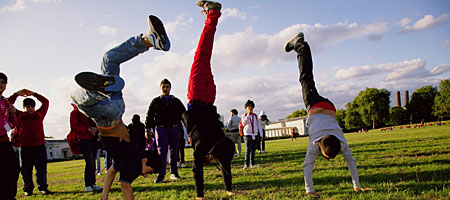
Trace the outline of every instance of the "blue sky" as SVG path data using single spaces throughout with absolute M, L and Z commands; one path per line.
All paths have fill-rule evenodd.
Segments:
M 296 32 L 303 31 L 312 49 L 316 82 L 320 94 L 332 100 L 338 108 L 342 108 L 366 87 L 385 88 L 391 92 L 409 90 L 411 94 L 415 89 L 427 85 L 437 85 L 439 81 L 450 77 L 450 2 L 446 0 L 417 1 L 411 0 L 383 1 L 283 1 L 229 0 L 223 3 L 223 13 L 217 30 L 212 62 L 217 88 L 216 104 L 220 113 L 228 120 L 230 109 L 237 108 L 240 113 L 244 112 L 243 105 L 247 99 L 255 100 L 257 113 L 263 109 L 273 121 L 285 117 L 295 110 L 304 108 L 298 76 L 295 53 L 284 53 L 283 46 Z M 62 138 L 69 132 L 70 92 L 77 88 L 72 76 L 81 71 L 99 72 L 101 59 L 106 50 L 135 35 L 146 32 L 147 28 L 146 18 L 150 14 L 158 16 L 165 24 L 173 47 L 168 53 L 151 50 L 122 65 L 121 74 L 126 81 L 124 92 L 126 107 L 124 122 L 129 123 L 133 114 L 137 113 L 144 119 L 150 100 L 160 94 L 159 82 L 166 77 L 173 83 L 172 93 L 186 103 L 187 79 L 195 48 L 205 19 L 194 1 L 178 0 L 169 1 L 139 0 L 128 1 L 110 0 L 85 1 L 47 0 L 1 0 L 0 8 L 0 70 L 8 75 L 9 82 L 4 95 L 8 96 L 19 89 L 28 88 L 50 98 L 50 107 L 45 122 L 46 135 Z M 21 99 L 14 105 L 22 110 Z M 392 97 L 391 106 L 395 102 Z

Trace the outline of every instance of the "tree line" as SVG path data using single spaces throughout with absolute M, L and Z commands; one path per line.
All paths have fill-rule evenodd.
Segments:
M 363 129 L 377 128 L 387 126 L 393 126 L 402 124 L 426 122 L 440 120 L 450 115 L 450 79 L 441 80 L 438 87 L 430 85 L 419 88 L 413 92 L 410 99 L 404 107 L 396 106 L 390 107 L 390 98 L 391 92 L 385 89 L 367 88 L 359 93 L 353 100 L 345 105 L 345 109 L 338 109 L 336 113 L 338 124 L 346 131 L 351 131 Z M 307 111 L 304 109 L 294 111 L 291 115 L 285 117 L 288 119 L 307 115 Z

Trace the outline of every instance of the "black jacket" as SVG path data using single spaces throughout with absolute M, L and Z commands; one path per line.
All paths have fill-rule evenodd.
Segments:
M 182 118 L 182 113 L 186 111 L 185 107 L 180 100 L 172 95 L 170 95 L 167 102 L 164 97 L 160 96 L 154 98 L 150 104 L 147 114 L 145 124 L 147 129 L 155 128 L 157 126 L 168 126 L 179 125 Z

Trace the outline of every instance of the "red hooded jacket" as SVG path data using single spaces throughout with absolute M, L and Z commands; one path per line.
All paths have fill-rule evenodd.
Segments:
M 33 113 L 29 113 L 17 110 L 16 112 L 17 120 L 17 126 L 19 137 L 20 146 L 27 147 L 35 146 L 39 146 L 45 144 L 45 137 L 44 130 L 43 121 L 47 113 L 49 105 L 49 101 L 44 97 L 34 92 L 33 96 L 37 98 L 42 104 L 40 108 Z M 14 104 L 18 96 L 15 92 L 11 97 L 8 98 L 11 104 Z
M 90 140 L 97 139 L 88 131 L 89 127 L 96 127 L 95 122 L 91 119 L 86 116 L 78 110 L 76 106 L 72 104 L 74 108 L 70 115 L 70 123 L 71 131 L 75 132 L 76 139 L 80 140 L 81 139 L 88 139 Z

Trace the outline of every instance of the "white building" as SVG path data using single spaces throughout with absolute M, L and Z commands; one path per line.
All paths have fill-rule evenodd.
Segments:
M 70 159 L 74 157 L 74 156 L 70 150 L 67 140 L 46 140 L 46 144 L 45 144 L 47 152 L 47 160 L 55 160 Z
M 287 136 L 291 136 L 293 128 L 297 134 L 301 136 L 305 136 L 309 135 L 308 130 L 306 125 L 306 121 L 307 117 L 306 116 L 304 117 L 300 117 L 289 119 L 285 119 L 274 122 L 272 122 L 268 125 L 265 128 L 266 136 L 267 138 L 280 137 Z

